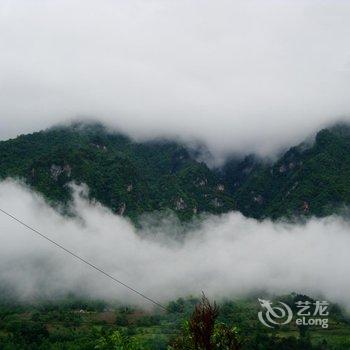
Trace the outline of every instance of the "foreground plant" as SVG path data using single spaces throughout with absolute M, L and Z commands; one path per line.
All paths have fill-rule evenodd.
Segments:
M 184 323 L 182 333 L 174 342 L 170 348 L 172 350 L 240 350 L 242 342 L 235 327 L 231 328 L 222 323 L 217 323 L 217 319 L 219 315 L 219 308 L 215 302 L 211 303 L 203 294 L 200 302 L 196 306 L 194 311 L 189 320 Z

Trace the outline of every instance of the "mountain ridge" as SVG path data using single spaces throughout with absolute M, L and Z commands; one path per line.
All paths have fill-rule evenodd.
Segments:
M 232 156 L 221 168 L 209 168 L 207 164 L 199 160 L 196 151 L 178 142 L 160 139 L 143 142 L 137 142 L 122 134 L 108 131 L 101 123 L 74 123 L 67 126 L 56 126 L 49 129 L 0 142 L 0 178 L 12 177 L 21 178 L 32 187 L 54 203 L 67 203 L 71 197 L 68 182 L 86 183 L 90 189 L 90 196 L 120 215 L 125 215 L 133 219 L 144 213 L 172 209 L 182 220 L 188 220 L 197 215 L 206 212 L 219 214 L 234 210 L 240 210 L 245 216 L 259 219 L 314 215 L 322 217 L 337 212 L 342 206 L 350 204 L 350 127 L 346 124 L 339 124 L 319 131 L 313 144 L 309 145 L 302 144 L 292 147 L 273 162 L 266 162 L 253 155 L 240 158 Z

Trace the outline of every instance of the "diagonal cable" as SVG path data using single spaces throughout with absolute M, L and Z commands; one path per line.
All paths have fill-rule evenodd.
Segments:
M 30 226 L 13 215 L 0 208 L 0 212 L 1 212 L 15 221 L 33 232 L 42 238 L 48 241 L 65 252 L 69 254 L 83 263 L 87 265 L 109 278 L 114 282 L 119 284 L 148 301 L 161 308 L 167 311 L 167 308 L 158 302 L 132 287 L 111 275 L 95 265 L 68 249 L 63 246 L 37 230 Z

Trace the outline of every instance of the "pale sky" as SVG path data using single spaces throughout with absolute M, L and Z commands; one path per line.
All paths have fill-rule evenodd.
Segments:
M 0 140 L 50 126 L 58 122 L 77 117 L 95 118 L 138 138 L 148 138 L 156 136 L 179 136 L 186 140 L 198 139 L 205 142 L 218 158 L 232 152 L 271 154 L 299 141 L 322 126 L 339 119 L 350 120 L 350 1 L 287 1 L 260 1 L 130 0 L 59 0 L 1 0 L 0 6 Z

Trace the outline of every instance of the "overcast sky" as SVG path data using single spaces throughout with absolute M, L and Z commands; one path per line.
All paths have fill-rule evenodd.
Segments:
M 0 139 L 43 128 L 60 121 L 80 116 L 96 117 L 137 137 L 152 137 L 156 135 L 177 135 L 187 139 L 198 138 L 206 143 L 219 158 L 230 152 L 255 152 L 270 154 L 281 148 L 302 140 L 305 136 L 329 122 L 350 116 L 350 2 L 337 0 L 327 1 L 277 1 L 267 0 L 263 1 L 131 0 L 96 1 L 90 0 L 1 0 L 0 6 Z

